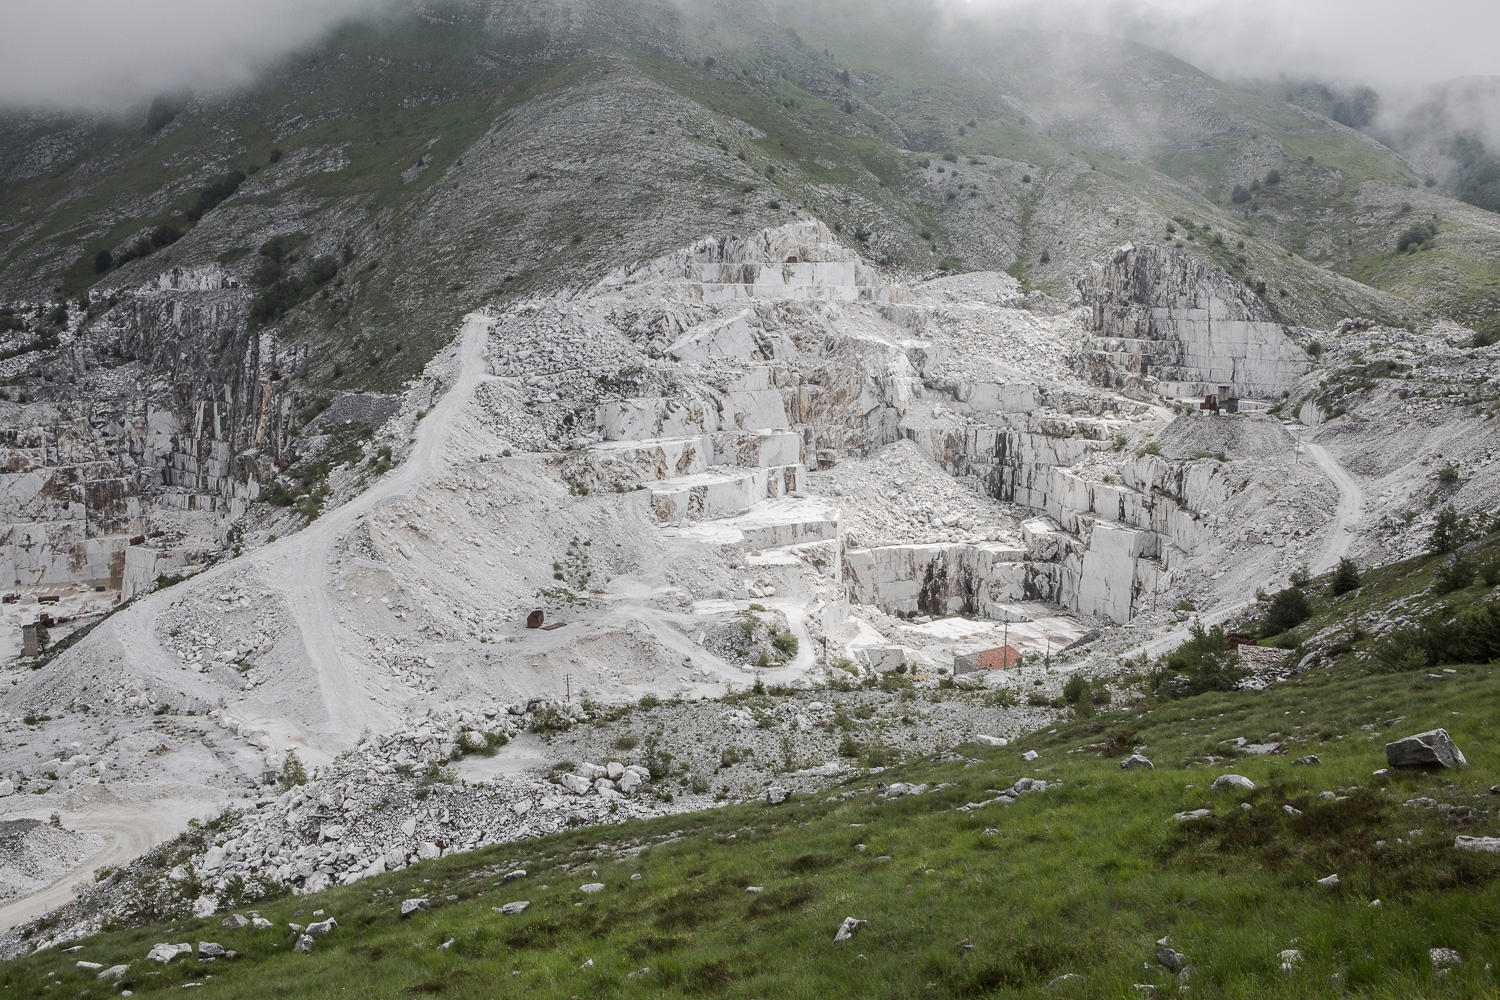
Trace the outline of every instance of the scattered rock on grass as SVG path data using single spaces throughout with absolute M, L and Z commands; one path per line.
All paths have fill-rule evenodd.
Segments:
M 1466 759 L 1444 728 L 1438 728 L 1386 744 L 1387 762 L 1392 768 L 1458 768 L 1467 766 Z
M 146 956 L 148 960 L 161 964 L 167 964 L 180 954 L 190 954 L 192 950 L 191 946 L 185 943 L 178 944 L 164 943 L 158 943 L 152 947 Z
M 1158 963 L 1173 973 L 1179 972 L 1186 965 L 1186 956 L 1170 947 L 1169 936 L 1165 936 L 1156 942 L 1156 956 Z
M 1140 754 L 1133 754 L 1120 762 L 1120 770 L 1147 769 L 1154 770 L 1154 765 L 1149 759 Z
M 838 929 L 835 936 L 834 941 L 839 942 L 850 939 L 858 929 L 866 925 L 868 921 L 854 918 L 855 917 L 846 917 Z
M 1228 790 L 1253 791 L 1256 787 L 1253 781 L 1244 776 L 1236 774 L 1225 774 L 1216 778 L 1210 788 L 1215 791 Z

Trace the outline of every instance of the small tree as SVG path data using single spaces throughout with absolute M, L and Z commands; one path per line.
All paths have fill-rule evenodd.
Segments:
M 1475 570 L 1474 565 L 1461 554 L 1453 554 L 1438 570 L 1434 576 L 1433 589 L 1437 594 L 1445 594 L 1465 588 L 1473 582 Z
M 1469 525 L 1467 519 L 1458 513 L 1452 506 L 1448 505 L 1441 509 L 1436 516 L 1429 540 L 1429 550 L 1435 554 L 1445 554 L 1462 544 L 1466 539 L 1469 532 Z
M 294 750 L 289 750 L 283 765 L 281 773 L 281 782 L 284 788 L 307 784 L 308 775 L 304 766 Z
M 101 274 L 110 270 L 113 265 L 113 258 L 111 252 L 107 249 L 103 249 L 96 254 L 93 261 L 94 272 Z
M 1357 566 L 1352 559 L 1345 557 L 1340 560 L 1334 573 L 1331 584 L 1331 590 L 1334 595 L 1341 595 L 1356 590 L 1361 584 L 1361 579 Z
M 1304 594 L 1295 587 L 1289 587 L 1277 593 L 1272 599 L 1268 608 L 1263 630 L 1264 635 L 1269 636 L 1277 635 L 1295 628 L 1311 616 L 1311 610 Z

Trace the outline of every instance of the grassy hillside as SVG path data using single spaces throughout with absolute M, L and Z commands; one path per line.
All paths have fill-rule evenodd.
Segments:
M 212 997 L 453 996 L 701 997 L 1128 996 L 1134 983 L 1154 983 L 1164 997 L 1186 991 L 1155 960 L 1155 941 L 1166 934 L 1191 967 L 1191 995 L 1222 997 L 1492 997 L 1500 987 L 1492 965 L 1500 960 L 1500 856 L 1454 850 L 1455 835 L 1500 835 L 1489 786 L 1500 781 L 1500 670 L 1495 662 L 1433 668 L 1363 656 L 1392 635 L 1334 636 L 1325 629 L 1430 616 L 1496 599 L 1495 588 L 1478 579 L 1442 595 L 1432 590 L 1444 560 L 1428 556 L 1368 573 L 1359 589 L 1337 598 L 1316 581 L 1301 654 L 1322 649 L 1319 665 L 1263 692 L 1213 692 L 1173 701 L 1144 701 L 1034 735 L 1006 749 L 974 747 L 851 780 L 826 795 L 587 831 L 441 859 L 318 895 L 255 903 L 278 927 L 262 932 L 222 930 L 215 919 L 115 931 L 87 941 L 78 953 L 49 952 L 0 967 L 0 994 L 14 996 L 164 995 L 192 982 Z M 1387 740 L 1443 726 L 1470 758 L 1462 772 L 1380 774 Z M 203 939 L 240 951 L 237 960 L 157 966 L 143 960 L 152 943 Z M 310 955 L 292 954 L 287 921 L 308 922 L 318 909 L 341 923 Z M 955 807 L 989 798 L 1025 776 L 1048 782 L 1047 789 L 964 813 Z M 115 988 L 73 965 L 79 960 L 131 966 Z M 1224 772 L 1252 778 L 1253 793 L 1212 792 L 1208 785 Z M 1465 961 L 1439 977 L 1428 954 L 1431 947 L 1457 948 Z M 882 781 L 933 784 L 926 794 L 887 799 Z M 1134 749 L 1149 755 L 1156 769 L 1121 771 L 1118 761 Z M 848 916 L 868 921 L 849 942 L 833 943 L 838 925 Z M 428 896 L 433 909 L 401 921 L 401 900 Z M 1500 554 L 1494 535 L 1469 553 L 1481 565 Z M 1238 740 L 1275 746 L 1265 755 L 1241 755 Z M 528 899 L 525 913 L 503 916 L 493 908 Z M 1210 817 L 1176 823 L 1174 813 L 1206 808 Z M 1285 950 L 1301 952 L 1293 970 L 1281 969 Z M 1291 766 L 1309 753 L 1322 764 Z

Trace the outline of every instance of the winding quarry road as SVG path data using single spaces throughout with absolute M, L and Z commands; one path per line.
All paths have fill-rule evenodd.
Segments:
M 1339 491 L 1339 500 L 1327 529 L 1327 537 L 1322 549 L 1309 565 L 1309 571 L 1315 575 L 1330 571 L 1350 550 L 1358 524 L 1363 516 L 1364 492 L 1352 476 L 1324 447 L 1306 439 L 1307 428 L 1289 425 L 1288 430 L 1313 462 L 1332 481 Z M 1254 598 L 1221 604 L 1195 616 L 1194 620 L 1132 647 L 1120 654 L 1121 660 L 1143 655 L 1150 657 L 1159 656 L 1175 648 L 1188 638 L 1193 624 L 1202 624 L 1206 629 L 1230 620 L 1255 603 Z
M 457 417 L 487 373 L 484 353 L 492 318 L 476 312 L 466 317 L 460 334 L 457 375 L 453 383 L 418 425 L 408 459 L 365 491 L 322 516 L 303 529 L 261 549 L 213 567 L 193 579 L 199 584 L 231 575 L 254 575 L 282 593 L 304 645 L 308 662 L 315 671 L 325 722 L 315 733 L 290 730 L 286 719 L 239 718 L 295 743 L 309 746 L 309 738 L 318 734 L 336 741 L 356 738 L 363 730 L 379 731 L 394 721 L 394 713 L 371 697 L 378 692 L 366 689 L 351 658 L 357 641 L 340 641 L 342 631 L 330 598 L 329 559 L 332 549 L 358 519 L 385 501 L 411 491 L 446 468 L 445 447 Z M 160 645 L 155 634 L 156 618 L 175 596 L 171 591 L 150 596 L 120 618 L 116 632 L 124 653 L 163 679 L 181 677 L 182 665 Z
M 230 707 L 228 715 L 270 732 L 278 739 L 301 746 L 354 741 L 366 728 L 377 733 L 395 721 L 395 714 L 372 697 L 380 692 L 361 681 L 362 674 L 354 660 L 355 637 L 344 638 L 330 599 L 329 568 L 331 550 L 360 517 L 387 500 L 409 492 L 447 468 L 446 446 L 459 413 L 487 374 L 484 352 L 492 318 L 477 312 L 466 317 L 460 334 L 458 368 L 454 382 L 418 425 L 408 459 L 367 490 L 301 530 L 259 550 L 214 566 L 193 579 L 198 583 L 231 576 L 254 575 L 281 592 L 294 619 L 315 676 L 325 722 L 301 732 L 292 720 L 250 718 Z M 101 849 L 37 892 L 0 902 L 0 933 L 68 902 L 99 867 L 125 863 L 182 831 L 188 819 L 204 809 L 173 800 L 158 800 L 147 805 L 117 808 L 64 817 L 67 828 L 103 835 L 105 843 Z M 158 617 L 176 596 L 175 590 L 149 596 L 107 622 L 124 656 L 164 682 L 180 683 L 185 667 L 160 645 L 154 629 Z
M 81 884 L 92 884 L 94 871 L 105 866 L 123 865 L 180 832 L 191 817 L 211 811 L 205 803 L 188 804 L 172 800 L 137 805 L 113 807 L 102 811 L 62 816 L 65 827 L 84 833 L 100 835 L 104 842 L 98 850 L 46 885 L 31 893 L 0 902 L 0 934 L 72 901 Z
M 1304 430 L 1297 428 L 1292 432 L 1309 456 L 1338 488 L 1340 496 L 1323 550 L 1310 565 L 1310 572 L 1316 575 L 1333 569 L 1348 552 L 1354 539 L 1355 527 L 1363 515 L 1364 493 L 1349 472 L 1340 465 L 1324 447 L 1306 439 Z

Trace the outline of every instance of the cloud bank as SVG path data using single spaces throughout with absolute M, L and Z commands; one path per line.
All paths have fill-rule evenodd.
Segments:
M 157 94 L 188 88 L 210 90 L 244 84 L 256 78 L 273 60 L 316 40 L 344 18 L 374 13 L 388 6 L 386 0 L 5 0 L 0 5 L 0 105 L 23 108 L 107 111 L 143 104 Z
M 1010 0 L 908 0 L 945 7 L 953 14 L 994 17 L 1066 30 L 1126 37 L 1170 52 L 1219 77 L 1266 79 L 1282 75 L 1371 84 L 1386 91 L 1465 76 L 1500 74 L 1500 4 L 1490 0 Z M 275 59 L 312 42 L 345 18 L 376 13 L 403 0 L 3 0 L 0 4 L 0 107 L 104 111 L 139 106 L 158 94 L 184 89 L 213 90 L 250 82 Z

